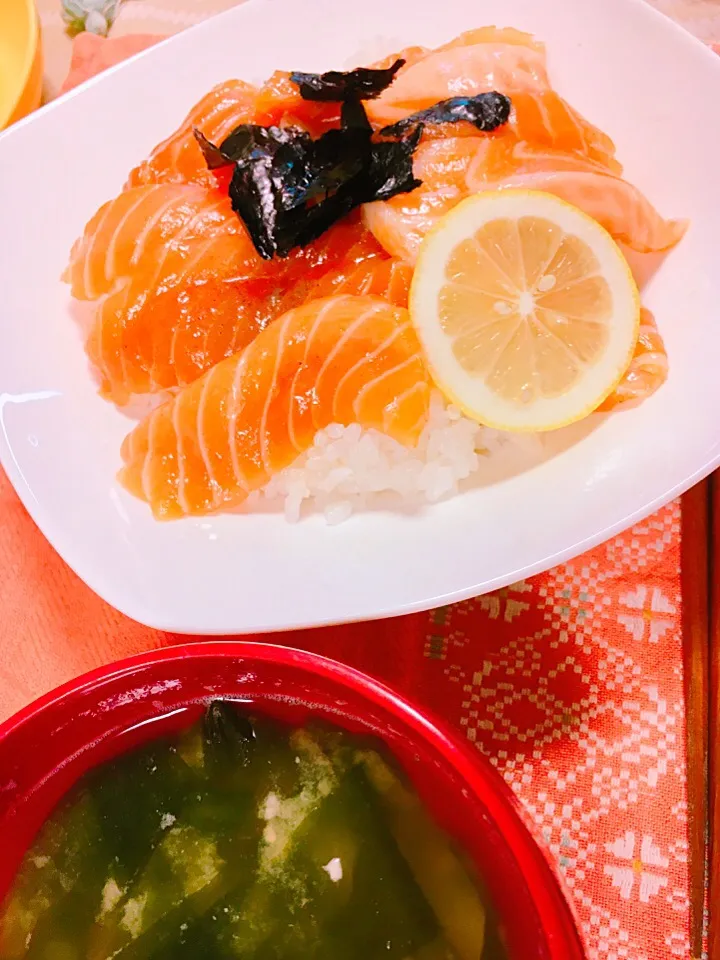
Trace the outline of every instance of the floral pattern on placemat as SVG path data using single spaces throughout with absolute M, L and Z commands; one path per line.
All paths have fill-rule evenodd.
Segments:
M 427 695 L 432 688 L 432 706 L 451 718 L 501 772 L 520 798 L 553 852 L 577 910 L 591 957 L 634 960 L 689 955 L 682 651 L 679 578 L 679 507 L 673 504 L 655 516 L 582 557 L 534 579 L 433 615 L 425 644 Z

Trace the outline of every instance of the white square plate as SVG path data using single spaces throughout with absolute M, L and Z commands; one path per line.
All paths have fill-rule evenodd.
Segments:
M 644 516 L 710 472 L 720 461 L 720 177 L 716 160 L 720 154 L 720 59 L 639 0 L 441 0 L 420 9 L 417 0 L 301 0 L 251 0 L 246 4 L 154 48 L 41 111 L 0 137 L 0 450 L 2 463 L 35 522 L 66 561 L 102 597 L 132 618 L 165 630 L 206 634 L 245 633 L 385 616 L 465 598 L 532 574 L 588 548 Z M 60 276 L 72 243 L 96 208 L 119 190 L 129 169 L 180 121 L 192 103 L 216 83 L 234 75 L 259 82 L 276 68 L 317 70 L 361 64 L 410 43 L 439 44 L 465 29 L 495 22 L 531 31 L 547 42 L 551 77 L 560 94 L 613 137 L 628 177 L 642 188 L 665 216 L 690 217 L 692 229 L 645 289 L 644 302 L 654 310 L 668 349 L 672 374 L 662 390 L 638 409 L 595 420 L 587 428 L 549 440 L 554 453 L 543 462 L 412 516 L 375 512 L 329 528 L 320 516 L 289 526 L 279 514 L 239 515 L 161 524 L 115 485 L 120 442 L 132 423 L 96 395 Z

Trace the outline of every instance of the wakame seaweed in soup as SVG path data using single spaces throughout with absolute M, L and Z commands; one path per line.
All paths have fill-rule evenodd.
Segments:
M 176 737 L 157 740 L 87 774 L 47 821 L 26 856 L 0 912 L 0 957 L 4 960 L 303 960 L 478 960 L 504 957 L 494 924 L 473 874 L 429 817 L 416 794 L 372 743 L 328 727 L 291 728 L 241 709 L 228 701 L 210 703 L 201 720 Z

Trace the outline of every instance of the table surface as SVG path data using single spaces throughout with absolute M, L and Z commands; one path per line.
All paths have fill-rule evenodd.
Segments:
M 397 621 L 298 634 L 284 640 L 351 663 L 397 687 L 455 725 L 488 756 L 522 800 L 555 857 L 578 916 L 590 958 L 657 960 L 690 956 L 687 807 L 682 656 L 683 599 L 680 568 L 682 507 L 675 502 L 642 524 L 575 561 L 472 602 Z M 89 592 L 44 542 L 0 472 L 0 720 L 47 689 L 103 662 L 179 641 L 179 637 L 148 630 L 122 617 Z M 236 0 L 125 0 L 111 36 L 171 33 L 235 4 Z M 59 0 L 38 0 L 44 38 L 47 98 L 55 96 L 67 73 L 73 44 L 63 33 Z M 720 38 L 720 0 L 657 0 L 655 5 L 680 21 L 708 43 Z

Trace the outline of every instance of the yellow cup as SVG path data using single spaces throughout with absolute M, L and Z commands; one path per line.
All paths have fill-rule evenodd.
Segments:
M 0 129 L 4 128 L 37 108 L 41 102 L 43 66 L 39 22 L 34 0 L 0 0 Z

